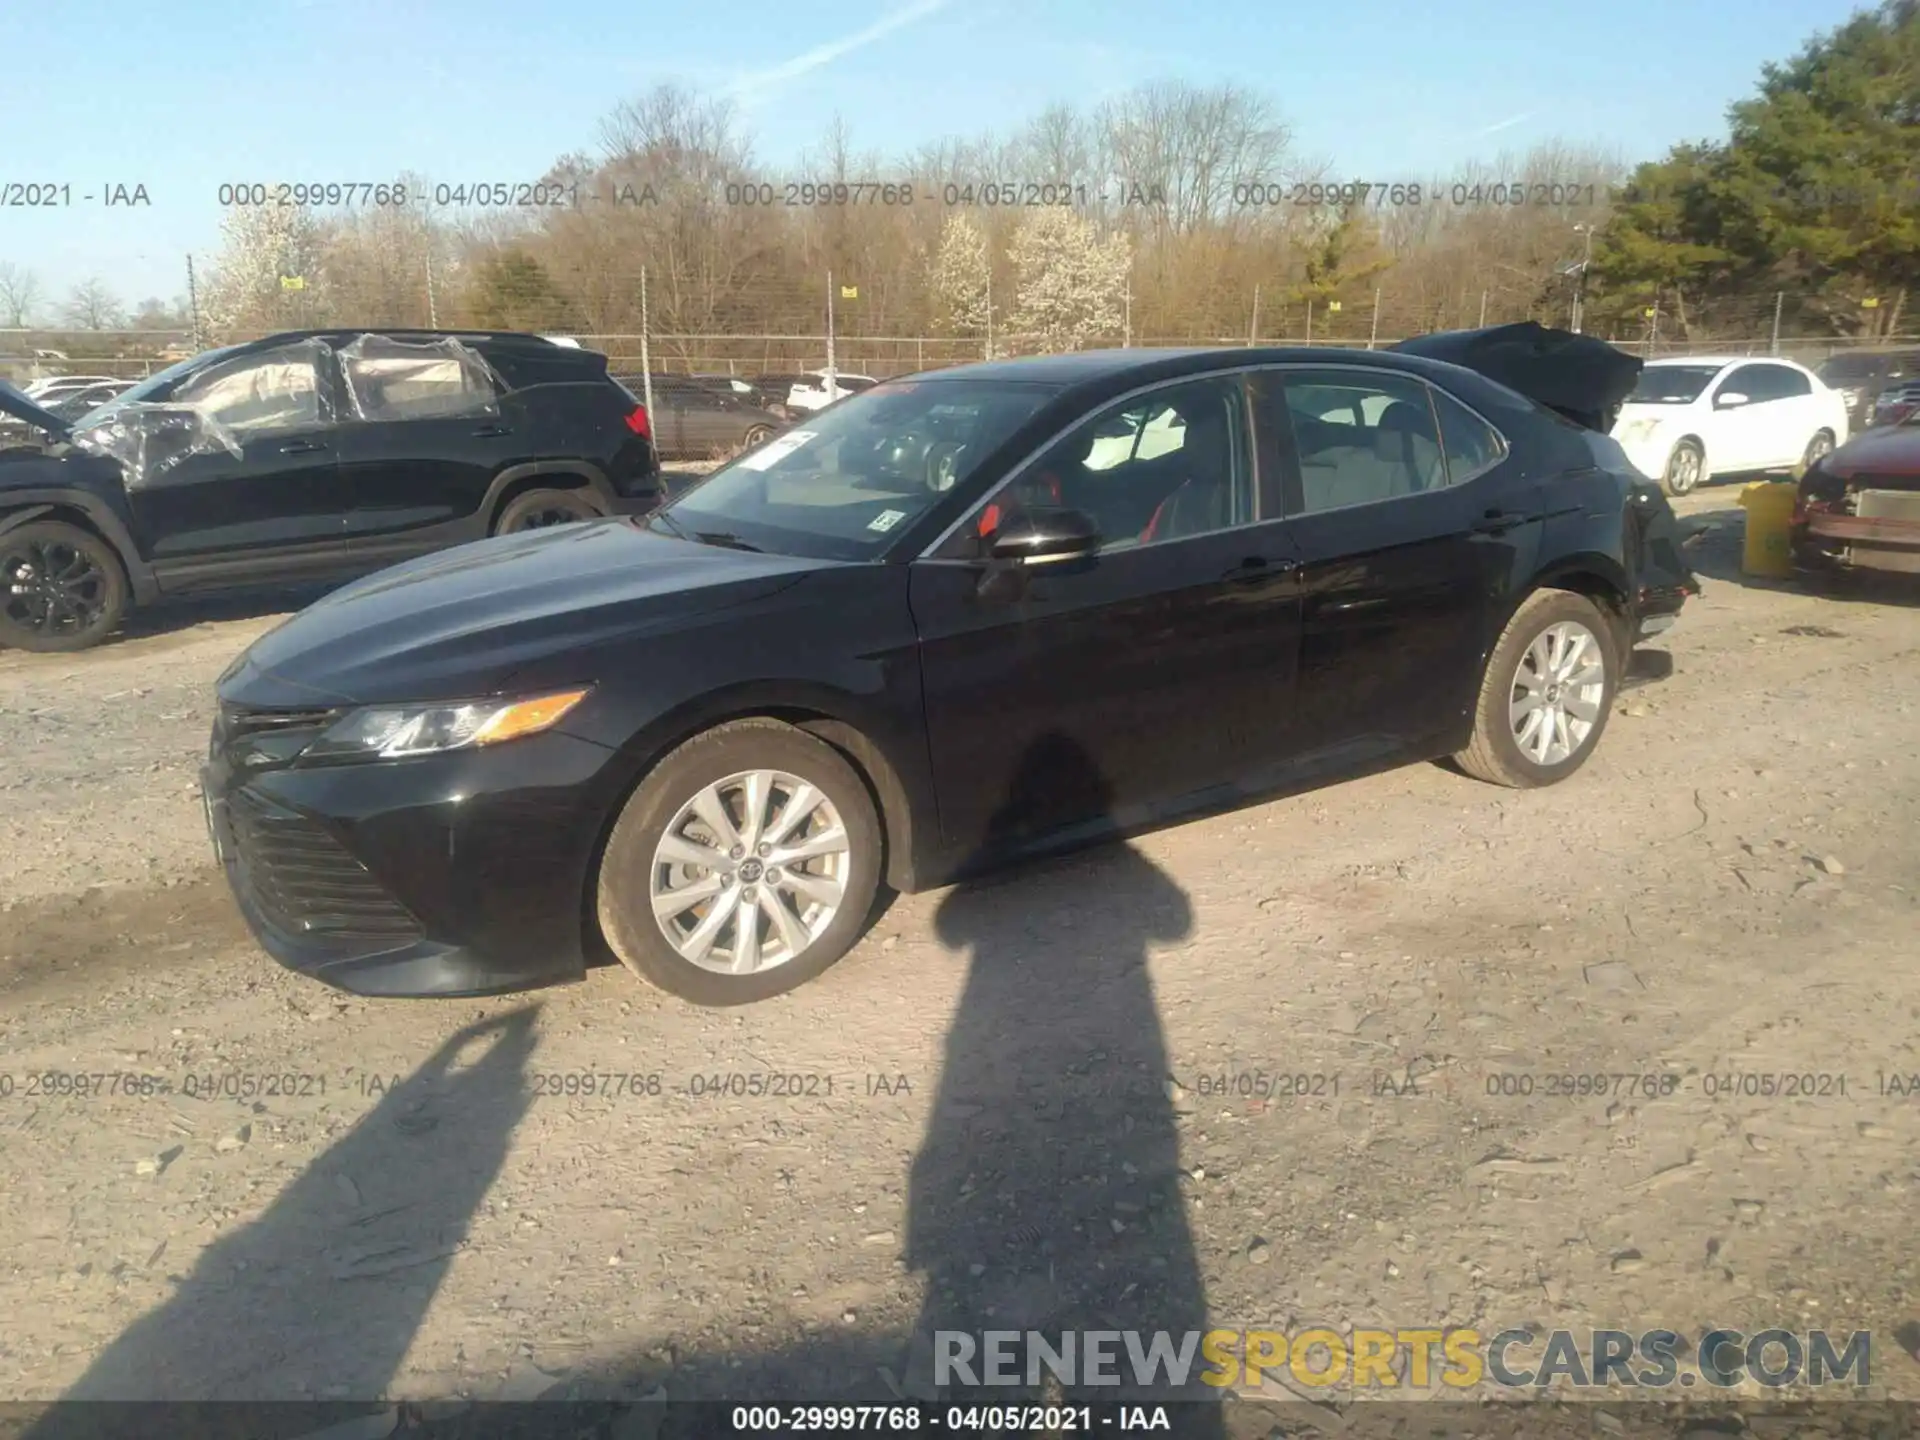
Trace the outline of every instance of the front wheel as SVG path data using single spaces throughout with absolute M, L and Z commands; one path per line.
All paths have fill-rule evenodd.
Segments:
M 1594 602 L 1570 591 L 1544 590 L 1530 595 L 1519 607 L 1494 649 L 1483 677 L 1470 745 L 1453 757 L 1464 771 L 1488 782 L 1516 788 L 1535 788 L 1559 782 L 1578 770 L 1594 750 L 1606 726 L 1617 685 L 1618 664 L 1609 623 Z
M 45 520 L 26 523 L 0 534 L 0 646 L 42 653 L 69 653 L 89 648 L 109 637 L 126 611 L 130 587 L 118 555 L 102 537 L 66 522 Z
M 840 753 L 802 730 L 770 719 L 748 719 L 719 726 L 682 744 L 657 765 L 629 798 L 608 841 L 597 877 L 597 910 L 602 932 L 617 958 L 643 979 L 697 1005 L 724 1006 L 750 1003 L 788 992 L 823 972 L 855 944 L 873 905 L 882 869 L 882 827 L 866 784 Z
M 772 427 L 761 425 L 755 425 L 747 431 L 742 442 L 744 450 L 751 450 L 766 442 L 773 433 Z

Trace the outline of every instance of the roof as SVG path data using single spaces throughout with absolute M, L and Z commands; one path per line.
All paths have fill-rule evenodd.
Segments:
M 1358 350 L 1342 347 L 1251 347 L 1215 346 L 1180 348 L 1131 348 L 1096 350 L 980 362 L 917 373 L 913 381 L 956 380 L 1017 382 L 1069 387 L 1132 376 L 1142 383 L 1183 374 L 1277 363 L 1368 366 L 1431 375 L 1434 362 L 1381 350 Z
M 1748 362 L 1781 364 L 1796 369 L 1806 369 L 1797 362 L 1782 356 L 1728 355 L 1691 355 L 1660 357 L 1647 361 L 1647 367 L 1686 365 L 1724 367 Z
M 450 338 L 465 341 L 518 344 L 547 349 L 575 349 L 577 346 L 563 346 L 548 337 L 528 332 L 438 329 L 374 326 L 355 326 L 285 331 L 266 336 L 237 348 L 249 348 L 308 339 L 336 340 L 370 334 L 391 338 L 433 340 Z

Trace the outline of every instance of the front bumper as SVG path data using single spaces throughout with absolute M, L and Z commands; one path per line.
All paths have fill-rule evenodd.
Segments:
M 1920 522 L 1894 518 L 1817 513 L 1794 524 L 1790 537 L 1795 566 L 1811 572 L 1856 569 L 1920 575 Z
M 264 949 L 282 965 L 340 989 L 368 996 L 449 997 L 503 993 L 580 979 L 585 968 L 587 880 L 610 807 L 625 789 L 607 773 L 619 764 L 615 751 L 551 731 L 491 749 L 391 761 L 271 768 L 242 742 L 218 746 L 201 773 L 209 830 L 242 915 Z

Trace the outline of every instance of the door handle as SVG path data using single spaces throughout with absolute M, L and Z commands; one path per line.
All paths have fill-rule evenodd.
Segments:
M 1477 533 L 1498 535 L 1534 520 L 1533 516 L 1503 511 L 1497 508 L 1490 508 L 1473 523 L 1472 529 Z
M 498 437 L 513 434 L 511 427 L 494 424 L 486 424 L 475 429 L 472 433 L 477 437 Z
M 1228 583 L 1252 583 L 1284 576 L 1298 569 L 1299 562 L 1290 558 L 1272 559 L 1258 555 L 1245 558 L 1228 571 L 1225 578 Z
M 279 446 L 279 453 L 288 455 L 314 453 L 319 452 L 325 449 L 325 445 L 319 442 L 310 440 L 296 440 L 286 442 Z

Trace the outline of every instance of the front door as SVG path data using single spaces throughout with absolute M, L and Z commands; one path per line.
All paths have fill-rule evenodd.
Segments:
M 125 418 L 128 443 L 122 453 L 130 508 L 163 583 L 191 572 L 256 566 L 285 551 L 311 558 L 337 547 L 344 512 L 331 374 L 325 369 L 325 351 L 313 341 L 235 357 L 188 379 L 168 400 L 166 409 L 144 409 Z
M 930 742 L 944 840 L 962 855 L 1004 854 L 1085 828 L 1134 824 L 1173 801 L 1233 780 L 1288 715 L 1298 634 L 1280 527 L 1260 492 L 1241 376 L 1234 374 L 1178 383 L 1116 403 L 1051 447 L 975 510 L 935 556 L 916 563 L 909 593 L 921 642 Z M 1009 570 L 981 560 L 982 538 L 1023 505 L 1064 506 L 1090 514 L 1106 540 L 1089 559 Z M 1118 418 L 1151 424 L 1173 413 L 1182 443 L 1150 459 L 1105 464 Z

